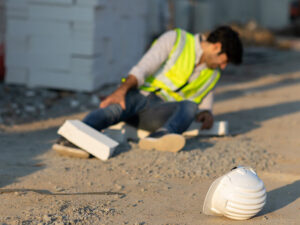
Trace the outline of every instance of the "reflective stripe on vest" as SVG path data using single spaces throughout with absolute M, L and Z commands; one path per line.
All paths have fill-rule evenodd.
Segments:
M 192 81 L 188 81 L 193 72 L 195 65 L 195 39 L 193 35 L 179 29 L 176 29 L 177 36 L 176 41 L 166 61 L 158 70 L 155 74 L 148 77 L 141 89 L 146 91 L 153 92 L 155 91 L 168 101 L 180 101 L 188 99 L 199 104 L 206 95 L 215 85 L 220 77 L 220 73 L 216 70 L 210 69 L 206 69 L 202 70 L 197 78 Z

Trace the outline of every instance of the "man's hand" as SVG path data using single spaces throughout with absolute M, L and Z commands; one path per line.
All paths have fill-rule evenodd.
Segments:
M 107 97 L 101 102 L 99 106 L 100 108 L 104 108 L 112 104 L 120 104 L 121 107 L 124 111 L 126 107 L 125 104 L 125 97 L 126 93 L 123 91 L 119 89 L 117 89 L 117 90 Z
M 133 75 L 129 75 L 124 83 L 121 84 L 119 88 L 101 102 L 99 106 L 100 108 L 104 108 L 112 104 L 120 104 L 121 107 L 124 111 L 126 107 L 125 101 L 125 97 L 129 89 L 137 87 L 137 78 Z
M 207 110 L 201 112 L 196 115 L 196 121 L 198 122 L 202 122 L 201 130 L 206 129 L 210 129 L 213 125 L 214 120 L 213 116 L 211 112 Z

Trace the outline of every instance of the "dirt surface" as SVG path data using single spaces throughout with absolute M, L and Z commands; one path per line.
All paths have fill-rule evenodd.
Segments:
M 237 165 L 252 166 L 264 182 L 268 193 L 267 204 L 255 218 L 234 224 L 300 224 L 300 155 L 299 151 L 300 141 L 298 137 L 300 122 L 300 74 L 299 53 L 262 48 L 248 48 L 244 65 L 238 68 L 231 67 L 226 70 L 216 90 L 216 98 L 214 110 L 217 120 L 228 120 L 230 135 L 225 137 L 196 137 L 188 138 L 186 147 L 177 154 L 171 153 L 140 150 L 135 142 L 120 145 L 112 158 L 104 162 L 94 158 L 88 159 L 78 159 L 61 157 L 50 148 L 58 136 L 55 132 L 65 119 L 81 119 L 89 111 L 99 104 L 97 97 L 105 95 L 115 86 L 107 87 L 93 94 L 61 92 L 54 90 L 32 89 L 1 84 L 0 139 L 1 146 L 0 151 L 0 224 L 232 224 L 232 220 L 221 217 L 206 216 L 202 212 L 203 201 L 211 182 Z

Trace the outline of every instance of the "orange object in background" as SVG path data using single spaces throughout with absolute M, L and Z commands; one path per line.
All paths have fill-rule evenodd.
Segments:
M 5 56 L 4 45 L 3 43 L 0 43 L 0 81 L 4 80 L 5 72 L 5 65 L 4 60 Z

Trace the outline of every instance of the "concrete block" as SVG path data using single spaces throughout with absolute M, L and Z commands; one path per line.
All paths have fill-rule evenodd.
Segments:
M 49 38 L 56 37 L 65 38 L 69 40 L 70 39 L 72 35 L 72 31 L 71 24 L 70 22 L 65 22 L 59 21 L 61 22 L 55 21 L 57 22 L 47 21 L 28 20 L 28 24 L 27 26 L 28 32 L 30 35 L 37 36 L 45 36 Z
M 29 17 L 32 19 L 41 20 L 62 21 L 80 21 L 93 22 L 95 18 L 96 11 L 97 10 L 91 7 L 81 7 L 73 5 L 71 6 L 67 6 L 61 7 L 53 5 L 46 6 L 44 5 L 30 5 L 29 8 Z
M 7 0 L 5 4 L 6 10 L 6 14 L 7 18 L 17 18 L 24 19 L 28 18 L 29 12 L 28 4 L 26 0 L 23 1 L 19 0 Z
M 28 24 L 29 23 L 25 20 L 18 19 L 12 18 L 13 19 L 9 18 L 7 20 L 6 30 L 6 34 L 12 36 L 26 36 L 30 35 Z
M 70 39 L 69 41 L 67 37 L 60 38 L 62 37 L 44 37 L 32 36 L 30 39 L 30 51 L 31 53 L 44 54 L 48 54 L 55 55 L 62 54 L 71 56 L 72 52 L 71 48 L 71 44 Z
M 186 132 L 183 133 L 184 136 L 223 136 L 228 135 L 228 125 L 227 121 L 216 121 L 211 129 L 207 130 L 201 130 L 201 123 L 195 122 L 193 122 Z M 125 136 L 125 140 L 130 139 L 136 140 L 137 139 L 143 138 L 149 135 L 151 133 L 147 131 L 140 129 L 136 129 L 136 128 L 124 123 L 125 122 L 121 122 L 117 124 L 112 126 L 111 126 L 104 131 L 105 132 L 109 133 L 111 138 L 116 138 L 120 140 L 121 140 L 119 136 L 120 134 L 116 132 L 116 133 L 111 132 L 111 130 L 119 130 Z M 114 135 L 115 133 L 116 137 Z
M 51 54 L 35 53 L 29 52 L 26 56 L 28 59 L 28 65 L 32 68 L 37 68 L 59 70 L 63 70 L 67 71 L 70 70 L 71 61 L 71 57 L 70 54 Z
M 96 157 L 102 160 L 107 160 L 113 153 L 115 149 L 118 145 L 118 143 L 112 139 L 104 135 L 100 132 L 78 120 L 68 120 L 59 128 L 58 133 L 74 144 L 85 150 Z
M 72 55 L 70 54 L 78 55 L 93 56 L 99 54 L 103 52 L 103 41 L 100 39 L 90 39 L 82 40 L 65 37 L 42 37 L 34 36 L 30 38 L 30 52 L 36 53 L 49 54 L 67 54 Z
M 5 50 L 6 52 L 23 53 L 23 54 L 28 53 L 29 47 L 29 37 L 23 36 L 16 36 L 6 35 L 5 38 Z
M 13 52 L 8 51 L 5 55 L 5 63 L 6 67 L 23 67 L 28 68 L 29 63 L 28 59 L 28 55 L 27 53 L 23 53 Z
M 86 6 L 99 7 L 103 7 L 107 5 L 109 0 L 77 0 L 76 3 L 79 6 Z
M 28 1 L 26 0 L 6 0 L 5 3 L 5 5 L 6 9 L 19 11 L 23 11 L 28 9 Z
M 103 42 L 101 39 L 88 39 L 84 40 L 76 39 L 72 39 L 71 42 L 72 47 L 71 45 L 72 54 L 92 56 L 95 55 L 102 53 L 103 53 L 103 47 L 104 49 Z
M 27 1 L 31 4 L 39 4 L 54 5 L 63 5 L 61 6 L 67 5 L 71 5 L 75 3 L 75 0 L 29 0 Z
M 226 121 L 215 121 L 212 128 L 208 130 L 201 130 L 201 123 L 195 122 L 193 122 L 186 132 L 183 133 L 184 136 L 224 136 L 228 135 L 228 122 Z
M 94 21 L 87 22 L 79 21 L 74 21 L 73 26 L 75 38 L 105 38 L 110 37 L 116 33 L 116 29 L 114 28 L 119 25 L 115 23 L 118 19 L 118 16 L 109 8 L 99 8 L 101 9 L 96 9 Z
M 102 72 L 104 66 L 104 57 L 102 56 L 98 56 L 96 57 L 81 57 L 83 58 L 77 57 L 72 57 L 71 60 L 71 70 L 72 74 L 77 72 L 90 74 L 92 73 L 96 74 L 97 73 Z
M 20 19 L 27 20 L 29 17 L 29 15 L 27 11 L 18 11 L 7 9 L 6 12 L 6 18 L 11 18 Z
M 8 67 L 6 68 L 5 83 L 10 84 L 19 84 L 26 85 L 28 80 L 29 73 L 28 69 L 24 68 L 12 67 Z

